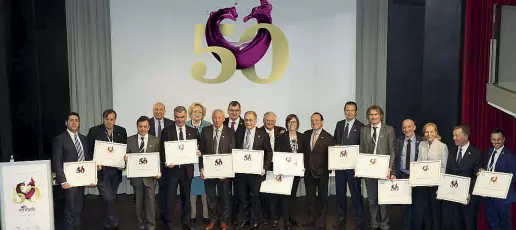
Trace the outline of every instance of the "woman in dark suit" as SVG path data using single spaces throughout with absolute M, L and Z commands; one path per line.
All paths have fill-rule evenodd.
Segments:
M 299 121 L 298 117 L 294 114 L 289 114 L 286 119 L 285 125 L 288 131 L 281 134 L 276 138 L 275 145 L 275 152 L 281 152 L 304 153 L 304 149 L 303 148 L 304 144 L 302 143 L 304 139 L 301 133 L 297 131 L 299 127 Z M 291 225 L 300 225 L 300 224 L 295 217 L 295 205 L 291 205 L 291 201 L 295 201 L 299 183 L 300 177 L 296 176 L 293 183 L 292 190 L 290 195 L 283 195 L 280 197 L 281 201 L 281 207 L 284 224 L 284 229 L 291 229 Z

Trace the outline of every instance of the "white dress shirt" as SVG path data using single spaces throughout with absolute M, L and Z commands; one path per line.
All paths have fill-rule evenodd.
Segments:
M 504 146 L 501 147 L 501 148 L 493 150 L 493 154 L 495 150 L 496 152 L 496 153 L 493 160 L 494 160 L 494 162 L 492 166 L 493 167 L 489 167 L 489 166 L 491 163 L 491 157 L 489 158 L 488 165 L 487 163 L 488 169 L 486 170 L 494 172 L 495 170 L 497 161 L 500 155 L 503 150 Z
M 236 131 L 239 125 L 240 117 L 238 117 L 235 121 L 232 121 L 231 118 L 229 119 L 228 126 L 229 127 L 231 128 L 231 124 L 234 122 L 235 124 L 234 123 L 234 128 L 233 128 L 236 133 Z
M 268 130 L 266 127 L 264 128 L 265 130 L 269 135 L 269 137 L 272 149 L 274 149 L 275 136 L 274 129 L 274 127 L 272 130 Z
M 349 134 L 353 126 L 356 119 L 355 118 L 350 121 L 347 120 L 347 118 L 345 123 L 344 130 L 347 124 L 348 126 L 348 133 L 346 133 L 346 137 L 350 135 Z
M 84 152 L 84 148 L 80 139 L 79 134 L 79 133 L 76 134 L 71 131 L 68 128 L 67 130 L 68 132 L 72 140 L 72 141 L 74 144 L 75 146 L 75 135 L 77 135 L 77 139 L 79 143 L 80 143 L 82 148 L 83 148 L 83 152 Z

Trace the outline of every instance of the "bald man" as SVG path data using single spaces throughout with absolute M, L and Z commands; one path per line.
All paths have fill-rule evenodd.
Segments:
M 402 122 L 402 130 L 404 135 L 400 136 L 396 139 L 394 171 L 391 175 L 391 179 L 408 179 L 410 174 L 410 162 L 417 161 L 419 150 L 419 143 L 424 140 L 424 138 L 415 134 L 416 126 L 413 120 L 407 119 Z M 423 223 L 422 221 L 424 209 L 419 208 L 412 210 L 412 205 L 402 205 L 404 220 L 402 230 L 421 229 Z M 426 202 L 429 199 L 423 199 L 425 196 L 420 193 L 427 191 L 419 187 L 413 187 L 412 192 L 413 204 L 418 204 L 422 202 L 415 202 L 419 198 Z

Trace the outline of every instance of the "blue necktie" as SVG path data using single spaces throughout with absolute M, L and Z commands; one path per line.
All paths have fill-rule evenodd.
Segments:
M 463 157 L 462 154 L 462 148 L 459 148 L 458 156 L 457 161 L 457 162 L 460 166 L 460 163 Z

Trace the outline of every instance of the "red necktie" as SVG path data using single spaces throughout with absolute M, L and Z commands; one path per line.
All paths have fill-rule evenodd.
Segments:
M 231 129 L 234 129 L 235 121 L 232 121 L 231 124 Z

